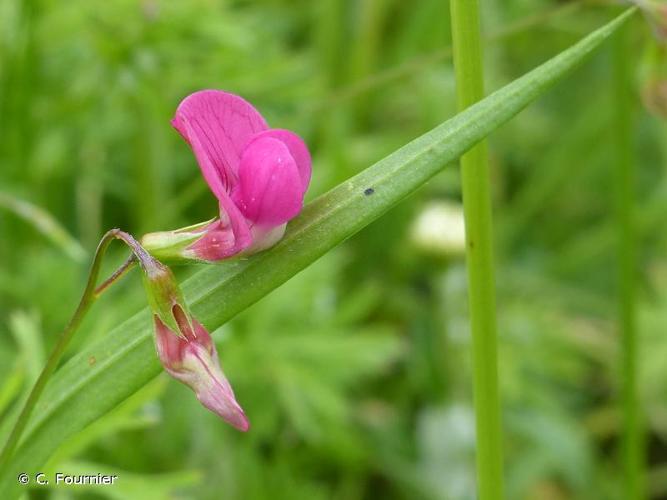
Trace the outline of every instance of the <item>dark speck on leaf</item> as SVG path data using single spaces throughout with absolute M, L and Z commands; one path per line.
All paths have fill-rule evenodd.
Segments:
M 369 187 L 370 188 L 368 188 L 364 190 L 364 194 L 367 196 L 373 195 L 375 191 L 374 189 Z
M 91 366 L 95 364 L 96 363 L 96 359 L 95 356 L 90 356 L 88 360 L 88 364 Z

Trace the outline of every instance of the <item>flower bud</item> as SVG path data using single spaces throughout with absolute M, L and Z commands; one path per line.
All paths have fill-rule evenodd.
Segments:
M 188 318 L 179 305 L 174 305 L 174 315 L 179 325 L 180 335 L 173 331 L 162 322 L 159 316 L 155 315 L 156 343 L 159 358 L 167 372 L 173 377 L 190 387 L 195 393 L 202 405 L 218 415 L 229 424 L 242 431 L 247 431 L 249 427 L 248 419 L 236 400 L 232 388 L 221 370 L 215 345 L 205 328 L 193 318 Z
M 247 431 L 249 427 L 248 420 L 235 398 L 232 388 L 221 370 L 215 346 L 208 332 L 189 312 L 179 287 L 170 269 L 147 254 L 138 256 L 144 273 L 144 281 L 149 303 L 153 311 L 156 335 L 155 339 L 159 359 L 167 372 L 173 377 L 190 387 L 204 406 L 241 431 Z

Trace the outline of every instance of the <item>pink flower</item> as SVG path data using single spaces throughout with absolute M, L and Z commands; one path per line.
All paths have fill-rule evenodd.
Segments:
M 221 370 L 215 345 L 206 329 L 195 319 L 187 316 L 180 306 L 176 305 L 171 309 L 179 329 L 179 333 L 172 331 L 155 313 L 154 318 L 156 330 L 156 344 L 159 358 L 166 371 L 173 377 L 187 385 L 194 391 L 198 399 L 204 406 L 241 431 L 248 431 L 250 422 L 237 402 L 232 388 Z
M 208 261 L 215 261 L 243 253 L 247 255 L 270 247 L 282 238 L 287 222 L 299 214 L 303 206 L 303 199 L 311 178 L 311 158 L 304 141 L 290 130 L 270 129 L 264 119 L 253 106 L 239 96 L 216 90 L 203 90 L 188 96 L 178 106 L 172 124 L 192 148 L 204 177 L 219 203 L 220 217 L 210 222 L 168 233 L 154 233 L 145 236 L 142 242 L 153 255 L 165 258 L 178 257 Z

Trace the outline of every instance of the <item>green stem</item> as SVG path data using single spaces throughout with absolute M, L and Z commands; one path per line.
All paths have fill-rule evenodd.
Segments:
M 79 304 L 74 314 L 65 328 L 53 349 L 44 367 L 30 393 L 19 415 L 0 455 L 0 470 L 2 470 L 11 457 L 28 422 L 33 410 L 41 395 L 50 377 L 56 368 L 74 334 L 88 311 L 97 298 L 114 282 L 125 274 L 132 266 L 135 260 L 134 255 L 143 251 L 134 238 L 118 229 L 112 229 L 103 236 L 98 245 L 93 261 L 86 286 Z M 108 246 L 115 239 L 122 239 L 133 251 L 133 255 L 97 289 L 95 285 L 98 278 L 103 257 Z
M 137 257 L 133 252 L 120 267 L 108 278 L 96 288 L 94 293 L 96 298 L 100 296 L 107 288 L 117 281 L 128 272 L 132 269 L 137 262 Z
M 45 210 L 24 200 L 19 199 L 7 193 L 0 192 L 0 208 L 4 208 L 21 218 L 32 225 L 40 232 L 58 246 L 73 259 L 78 262 L 84 261 L 87 257 L 87 253 L 78 241 L 68 233 L 66 229 L 49 213 Z
M 613 129 L 616 148 L 615 205 L 618 246 L 617 251 L 618 309 L 620 333 L 621 398 L 622 412 L 622 461 L 624 472 L 624 498 L 631 500 L 640 500 L 645 497 L 643 478 L 643 458 L 644 452 L 639 400 L 637 386 L 637 365 L 638 345 L 636 322 L 636 241 L 634 204 L 635 200 L 635 177 L 633 155 L 632 99 L 630 58 L 634 56 L 630 51 L 628 25 L 615 34 L 613 47 L 615 112 Z
M 503 497 L 502 436 L 497 368 L 497 341 L 490 182 L 489 176 L 486 141 L 481 141 L 461 157 L 463 202 L 466 227 L 466 243 L 469 299 L 472 338 L 474 401 L 476 418 L 478 499 L 483 500 L 499 499 Z M 483 76 L 480 34 L 479 8 L 477 0 L 451 0 L 451 6 L 454 59 L 459 107 L 465 109 L 483 98 Z

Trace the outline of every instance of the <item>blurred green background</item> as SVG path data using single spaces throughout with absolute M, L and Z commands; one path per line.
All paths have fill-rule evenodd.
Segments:
M 454 80 L 450 57 L 449 6 L 445 0 L 350 0 L 174 1 L 0 0 L 0 419 L 27 390 L 81 295 L 93 249 L 106 228 L 120 227 L 135 234 L 170 229 L 211 218 L 217 211 L 191 152 L 168 123 L 180 99 L 197 89 L 216 88 L 238 93 L 254 104 L 274 127 L 293 129 L 305 138 L 315 158 L 309 200 L 455 114 Z M 395 209 L 225 326 L 216 335 L 222 364 L 253 426 L 248 434 L 237 433 L 201 407 L 188 389 L 163 375 L 61 449 L 47 470 L 107 472 L 120 475 L 118 487 L 68 490 L 62 487 L 32 493 L 38 498 L 367 499 L 474 499 L 474 440 L 465 272 L 460 245 L 460 193 L 457 169 L 453 166 Z M 611 59 L 609 44 L 573 75 L 491 137 L 496 237 L 501 386 L 506 444 L 507 496 L 512 499 L 620 499 L 617 336 L 615 305 Z M 638 16 L 632 28 L 637 59 L 635 126 L 638 178 L 640 374 L 641 400 L 646 419 L 650 486 L 654 498 L 667 498 L 667 235 L 664 224 L 667 202 L 665 123 L 642 108 L 639 97 L 647 69 L 640 56 L 654 41 Z M 562 50 L 609 18 L 611 10 L 597 3 L 532 0 L 482 0 L 488 90 L 498 88 Z M 146 304 L 137 274 L 132 274 L 97 303 L 82 329 L 99 337 Z M 72 350 L 93 339 L 79 335 Z M 125 256 L 119 247 L 113 256 L 117 264 Z

